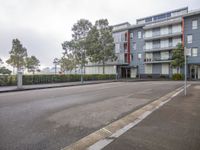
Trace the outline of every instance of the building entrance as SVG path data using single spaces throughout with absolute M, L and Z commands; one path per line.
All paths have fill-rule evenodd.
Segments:
M 191 65 L 190 68 L 190 79 L 195 80 L 196 80 L 200 79 L 200 66 L 196 65 Z

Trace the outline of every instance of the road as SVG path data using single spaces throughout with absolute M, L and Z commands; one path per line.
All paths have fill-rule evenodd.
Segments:
M 109 83 L 90 85 L 69 87 L 38 90 L 18 92 L 4 93 L 0 93 L 0 150 L 36 150 L 58 150 L 76 141 L 113 121 L 118 119 L 132 111 L 156 99 L 183 85 L 181 82 L 162 81 L 164 82 L 156 81 L 148 82 L 121 82 Z

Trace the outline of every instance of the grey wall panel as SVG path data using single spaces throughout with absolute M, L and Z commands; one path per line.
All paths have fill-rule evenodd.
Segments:
M 193 15 L 195 16 L 190 16 L 185 18 L 184 21 L 184 37 L 185 37 L 184 39 L 185 47 L 190 48 L 198 48 L 198 56 L 196 57 L 188 57 L 188 63 L 191 64 L 200 64 L 200 15 Z M 198 25 L 197 29 L 192 29 L 192 20 L 197 20 L 198 24 Z M 193 40 L 191 44 L 188 44 L 187 41 L 187 35 L 188 35 L 191 34 L 193 38 Z

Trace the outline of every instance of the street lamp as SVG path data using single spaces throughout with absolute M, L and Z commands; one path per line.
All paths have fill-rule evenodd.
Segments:
M 57 67 L 59 59 L 58 58 L 54 58 L 53 63 L 55 66 L 55 75 L 57 72 Z
M 184 47 L 184 51 L 185 65 L 185 75 L 184 88 L 184 94 L 186 97 L 187 93 L 187 56 L 191 56 L 191 48 L 187 49 L 188 48 Z

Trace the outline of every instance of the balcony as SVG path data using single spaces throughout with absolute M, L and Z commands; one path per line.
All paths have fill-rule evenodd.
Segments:
M 162 51 L 166 51 L 171 50 L 176 48 L 176 46 L 171 46 L 173 45 L 167 47 L 163 47 L 157 46 L 159 47 L 154 47 L 151 49 L 145 49 L 144 47 L 144 52 L 147 52 L 145 53 L 149 52 L 153 52 Z
M 159 28 L 157 27 L 167 26 L 175 24 L 178 24 L 182 22 L 182 18 L 180 17 L 178 18 L 170 19 L 168 20 L 155 22 L 150 24 L 143 27 L 143 29 L 147 30 L 148 29 Z
M 182 32 L 172 32 L 174 33 L 170 32 L 167 34 L 161 34 L 159 33 L 154 35 L 150 37 L 144 37 L 144 40 L 147 41 L 160 39 L 167 38 L 175 37 L 183 35 L 182 34 Z
M 172 58 L 165 59 L 157 58 L 152 58 L 154 59 L 149 58 L 145 58 L 144 61 L 145 64 L 149 64 L 158 63 L 170 63 L 172 60 Z

